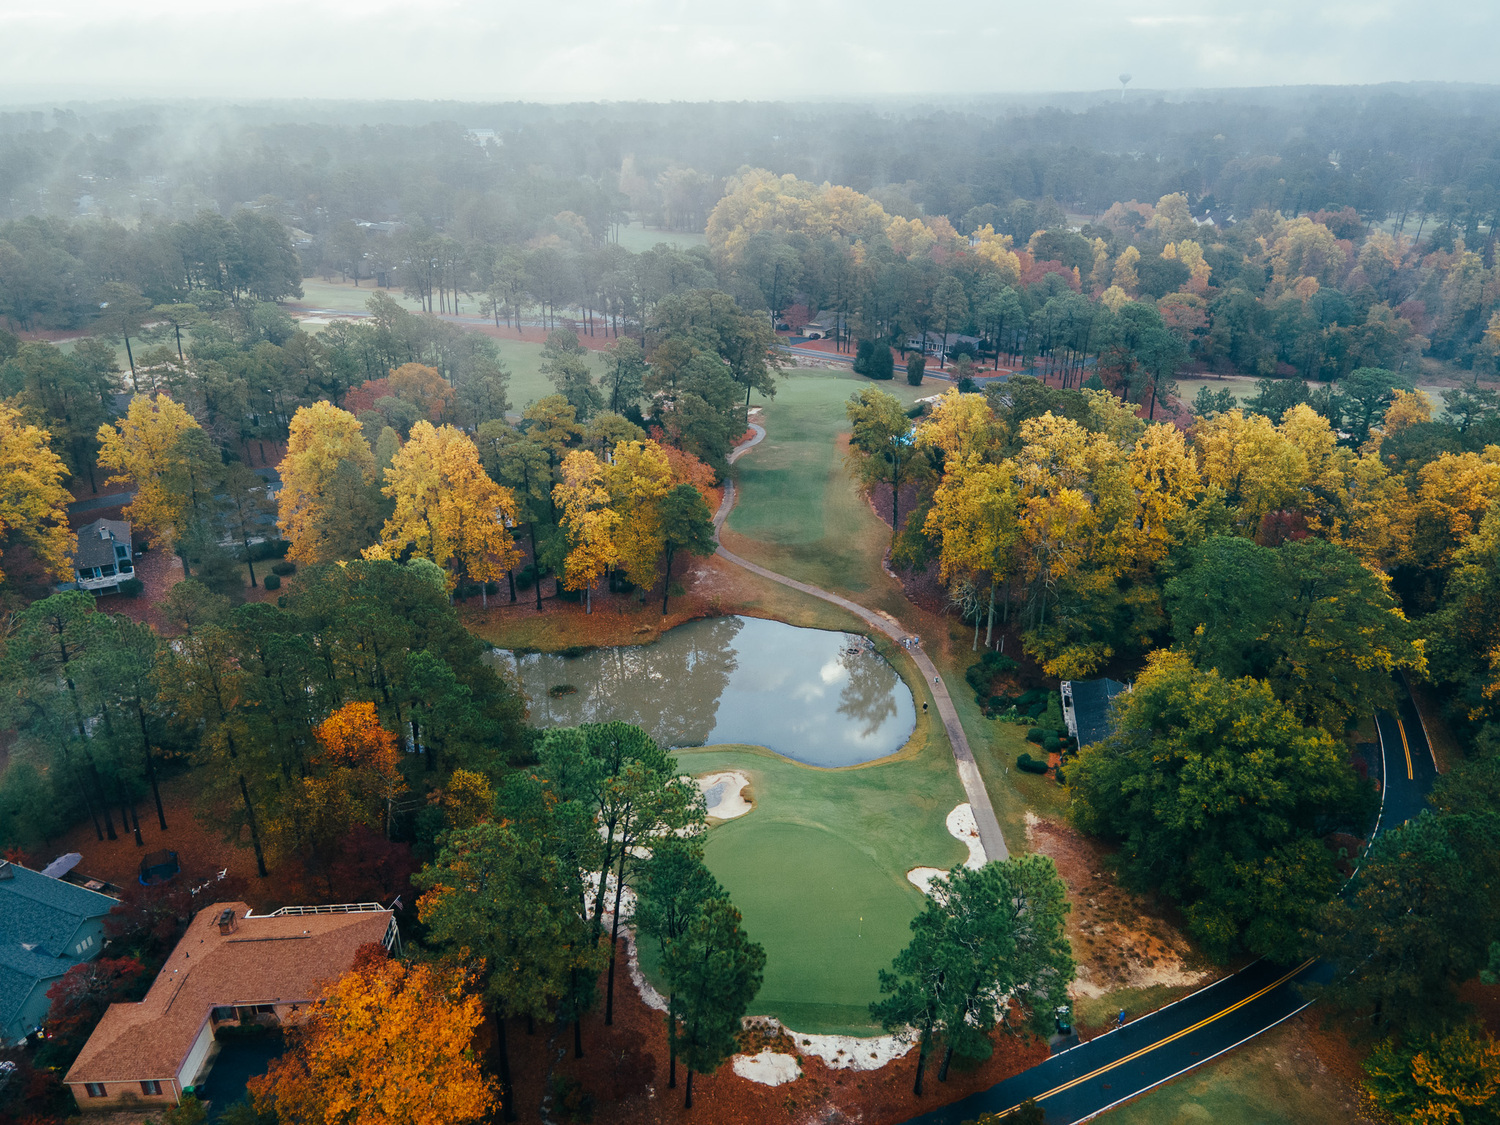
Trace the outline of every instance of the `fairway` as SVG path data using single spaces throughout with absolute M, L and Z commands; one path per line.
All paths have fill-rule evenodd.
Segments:
M 767 440 L 735 464 L 740 497 L 727 523 L 725 546 L 749 559 L 791 577 L 837 591 L 873 607 L 899 612 L 905 603 L 898 586 L 885 575 L 880 565 L 891 531 L 872 511 L 843 464 L 841 436 L 850 432 L 844 405 L 849 396 L 870 385 L 898 397 L 905 404 L 946 389 L 944 382 L 913 388 L 900 381 L 875 383 L 846 371 L 798 371 L 782 374 L 775 399 L 763 404 Z
M 633 253 L 644 253 L 663 243 L 682 251 L 706 244 L 706 235 L 702 233 L 663 230 L 655 228 L 647 228 L 638 220 L 618 229 L 618 244 Z
M 945 815 L 964 798 L 944 742 L 931 747 L 921 726 L 911 746 L 901 754 L 864 767 L 828 771 L 806 767 L 756 747 L 711 747 L 675 751 L 682 768 L 696 775 L 734 768 L 748 777 L 756 807 L 746 815 L 710 829 L 705 850 L 707 863 L 743 914 L 747 933 L 767 949 L 764 985 L 751 1007 L 752 1014 L 771 1014 L 798 1031 L 870 1035 L 880 1033 L 868 1016 L 868 1004 L 879 997 L 878 974 L 910 939 L 909 921 L 922 908 L 922 896 L 906 878 L 906 870 L 921 865 L 948 867 L 963 860 L 968 852 L 945 828 Z M 654 959 L 645 945 L 642 954 L 648 968 Z

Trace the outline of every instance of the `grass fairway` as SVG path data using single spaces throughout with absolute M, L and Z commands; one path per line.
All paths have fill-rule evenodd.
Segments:
M 798 1031 L 870 1035 L 880 1030 L 869 1021 L 868 1004 L 879 997 L 878 974 L 910 940 L 909 920 L 921 909 L 922 897 L 906 878 L 906 870 L 919 865 L 946 867 L 965 859 L 966 849 L 945 830 L 946 814 L 964 799 L 944 740 L 929 741 L 922 721 L 912 741 L 900 754 L 866 766 L 836 770 L 811 769 L 757 747 L 731 746 L 677 750 L 681 766 L 694 775 L 733 768 L 747 775 L 756 806 L 749 814 L 711 829 L 706 846 L 706 862 L 743 913 L 748 934 L 766 947 L 765 981 L 751 1011 L 773 1015 Z M 649 969 L 652 958 L 647 943 L 641 948 Z
M 302 280 L 303 297 L 299 299 L 290 299 L 293 303 L 309 308 L 348 313 L 366 313 L 368 300 L 378 291 L 412 312 L 422 311 L 417 300 L 404 297 L 400 289 L 390 288 L 382 289 L 369 280 L 363 280 L 357 288 L 352 282 L 325 281 L 319 278 L 308 277 Z M 477 303 L 468 312 L 477 313 Z
M 850 432 L 843 405 L 851 394 L 872 384 L 909 404 L 938 390 L 932 386 L 913 388 L 899 381 L 876 384 L 845 371 L 794 371 L 779 378 L 776 398 L 763 404 L 768 439 L 735 465 L 740 497 L 728 521 L 725 545 L 743 556 L 786 575 L 844 594 L 866 605 L 897 613 L 907 606 L 898 586 L 880 567 L 891 531 L 872 512 L 842 463 L 843 436 Z
M 706 244 L 706 234 L 646 228 L 640 221 L 634 221 L 618 230 L 618 244 L 633 253 L 642 253 L 652 249 L 660 242 L 683 251 Z

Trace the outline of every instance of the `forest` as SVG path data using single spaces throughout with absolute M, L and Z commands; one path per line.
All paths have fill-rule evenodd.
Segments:
M 24 859 L 75 822 L 105 840 L 166 824 L 159 780 L 192 772 L 202 815 L 248 849 L 261 892 L 288 900 L 403 896 L 431 962 L 362 965 L 328 994 L 324 1016 L 236 1112 L 291 1121 L 328 1115 L 371 996 L 401 1013 L 435 1010 L 460 1044 L 485 1020 L 498 1029 L 482 1066 L 461 1048 L 434 1054 L 417 1087 L 454 1097 L 441 1120 L 515 1114 L 505 1022 L 569 1024 L 580 1056 L 585 1013 L 614 1006 L 623 886 L 672 986 L 666 1037 L 686 1090 L 734 1053 L 765 957 L 701 858 L 706 811 L 665 750 L 623 723 L 537 731 L 454 604 L 593 603 L 602 583 L 642 605 L 682 595 L 675 560 L 714 553 L 713 517 L 733 449 L 811 336 L 866 381 L 848 402 L 849 470 L 889 507 L 891 567 L 935 581 L 981 669 L 1009 630 L 1038 683 L 1108 674 L 1134 683 L 1110 740 L 1063 751 L 1054 775 L 1076 828 L 1119 849 L 1120 879 L 1169 898 L 1208 958 L 1324 956 L 1341 970 L 1321 995 L 1371 1042 L 1370 1089 L 1406 1120 L 1452 1100 L 1422 1075 L 1500 1070 L 1460 993 L 1500 967 L 1500 383 L 1500 268 L 1495 263 L 1500 97 L 1489 90 L 1375 88 L 1353 91 L 865 106 L 444 106 L 442 119 L 398 107 L 103 105 L 0 114 L 0 726 L 11 730 L 0 780 L 0 842 Z M 917 1092 L 929 1057 L 984 1057 L 990 1028 L 1044 1031 L 1074 969 L 1062 935 L 1063 889 L 1051 862 L 1027 856 L 963 873 L 920 916 L 871 1016 L 917 1035 Z M 1395 706 L 1399 676 L 1431 688 L 1458 748 L 1425 813 L 1377 838 L 1352 893 L 1339 894 L 1380 801 L 1354 748 L 1375 709 Z M 181 562 L 157 630 L 71 590 L 72 502 L 119 488 L 142 546 Z M 115 938 L 135 959 L 58 994 L 46 1058 L 65 1064 L 109 1000 L 137 995 L 193 904 L 130 893 Z M 533 340 L 554 393 L 513 404 L 510 371 L 487 325 Z M 294 302 L 313 278 L 370 288 L 363 312 L 313 326 Z M 16 1116 L 56 1117 L 63 1096 L 41 1076 Z M 881 388 L 903 374 L 908 385 L 941 374 L 940 394 L 912 406 Z M 1003 904 L 1025 900 L 1042 922 L 1027 932 Z M 1017 701 L 979 692 L 986 721 Z

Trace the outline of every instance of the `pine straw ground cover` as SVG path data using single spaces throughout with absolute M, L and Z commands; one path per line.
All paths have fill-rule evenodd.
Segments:
M 647 1007 L 630 983 L 621 942 L 614 1025 L 605 1027 L 601 1009 L 590 1013 L 583 1022 L 584 1059 L 573 1059 L 571 1027 L 540 1025 L 528 1036 L 524 1020 L 509 1021 L 508 1036 L 516 1077 L 517 1105 L 521 1122 L 586 1120 L 585 1116 L 565 1113 L 554 1096 L 544 1117 L 541 1110 L 544 1093 L 571 1088 L 575 1104 L 587 1095 L 591 1120 L 616 1125 L 798 1125 L 805 1123 L 891 1125 L 987 1087 L 1048 1057 L 1045 1042 L 996 1034 L 993 1056 L 975 1067 L 956 1061 L 946 1084 L 937 1083 L 934 1070 L 928 1074 L 927 1093 L 919 1100 L 911 1095 L 914 1061 L 909 1055 L 875 1071 L 834 1070 L 814 1056 L 801 1056 L 802 1077 L 788 1084 L 770 1088 L 738 1077 L 727 1063 L 711 1076 L 694 1076 L 694 1109 L 683 1109 L 683 1071 L 679 1066 L 677 1090 L 667 1088 L 667 1047 L 662 1014 Z

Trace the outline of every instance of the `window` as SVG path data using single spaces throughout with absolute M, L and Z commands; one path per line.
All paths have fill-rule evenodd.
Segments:
M 129 549 L 124 545 L 120 544 L 116 544 L 114 549 L 116 558 L 119 559 L 127 559 L 129 556 Z
M 75 946 L 75 953 L 80 954 L 94 945 L 94 938 L 89 936 Z
M 91 1098 L 98 1098 L 106 1096 L 106 1091 L 103 1083 L 86 1083 L 86 1088 L 87 1096 Z
M 161 1083 L 157 1080 L 144 1080 L 140 1082 L 141 1090 L 144 1095 L 161 1095 Z

